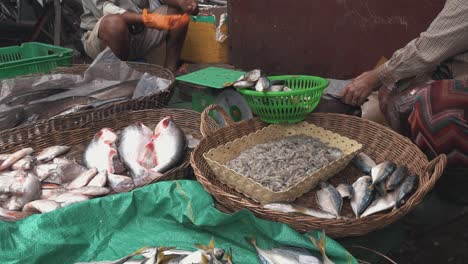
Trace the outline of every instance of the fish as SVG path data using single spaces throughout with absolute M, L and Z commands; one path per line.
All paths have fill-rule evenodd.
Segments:
M 322 229 L 322 233 L 320 241 L 316 241 L 318 240 L 311 236 L 309 236 L 309 238 L 316 247 L 318 248 L 322 255 L 322 263 L 325 264 L 334 264 L 334 262 L 328 258 L 328 257 L 326 254 L 326 238 L 325 231 L 326 230 Z
M 184 133 L 177 125 L 169 115 L 159 122 L 155 129 L 155 133 L 151 142 L 146 145 L 146 151 L 145 156 L 152 155 L 157 165 L 150 169 L 158 173 L 163 173 L 173 168 L 185 159 L 187 143 Z
M 57 164 L 63 163 L 70 164 L 75 163 L 74 161 L 66 158 L 54 158 L 52 162 L 52 163 Z
M 41 183 L 41 188 L 44 189 L 57 189 L 62 187 L 61 185 L 52 183 Z
M 62 146 L 58 145 L 56 146 L 48 147 L 42 150 L 36 157 L 39 162 L 47 162 L 57 157 L 66 154 L 69 150 L 70 152 L 71 147 L 67 146 Z
M 106 100 L 114 98 L 127 98 L 127 99 L 131 98 L 137 85 L 140 80 L 138 79 L 139 80 L 134 80 L 126 81 L 98 90 L 87 95 L 90 97 L 101 100 Z
M 284 92 L 288 92 L 293 91 L 292 89 L 288 87 L 284 87 L 283 90 Z
M 258 81 L 262 74 L 260 69 L 255 69 L 248 72 L 247 72 L 238 79 L 238 81 L 245 81 L 254 82 Z
M 256 249 L 258 258 L 259 258 L 261 264 L 290 264 L 288 263 L 294 264 L 298 263 L 293 256 L 282 254 L 276 251 L 270 250 L 266 250 L 262 249 L 257 246 L 255 238 L 249 238 L 251 239 L 246 238 L 247 242 L 253 246 Z
M 341 195 L 332 185 L 325 183 L 321 183 L 321 189 L 316 192 L 316 194 L 317 202 L 321 209 L 337 216 L 339 217 L 343 202 Z
M 138 255 L 139 255 L 146 250 L 147 250 L 147 247 L 143 247 L 130 254 L 123 257 L 117 260 L 111 261 L 107 261 L 89 262 L 78 262 L 74 264 L 121 264 L 128 263 L 129 260 L 134 257 Z M 144 264 L 141 262 L 144 260 L 139 260 L 141 261 L 136 263 Z
M 218 260 L 222 259 L 225 253 L 225 252 L 223 249 L 215 247 L 215 241 L 212 237 L 208 245 L 195 244 L 196 247 L 204 251 Z
M 56 201 L 54 202 L 60 203 L 61 207 L 65 207 L 72 204 L 80 202 L 89 200 L 90 199 L 88 196 L 79 194 L 75 194 L 68 192 L 55 196 L 53 196 L 47 199 L 49 200 Z
M 267 204 L 264 204 L 263 207 L 270 210 L 286 213 L 297 213 L 307 215 L 318 218 L 330 219 L 334 219 L 337 218 L 337 215 L 324 211 L 311 208 L 308 208 L 296 205 L 291 204 L 279 203 L 271 203 Z
M 237 89 L 244 88 L 251 88 L 255 86 L 255 82 L 246 81 L 242 80 L 243 81 L 237 81 L 233 83 L 232 84 L 233 87 Z
M 94 197 L 106 195 L 110 193 L 110 188 L 91 186 L 85 186 L 83 187 L 73 189 L 69 189 L 68 192 L 74 194 L 79 194 Z
M 420 178 L 416 175 L 413 175 L 406 177 L 399 187 L 395 190 L 396 194 L 396 206 L 397 208 L 402 207 L 400 206 L 407 201 L 404 200 L 406 200 L 416 187 L 419 179 Z
M 125 128 L 121 133 L 119 139 L 118 153 L 124 165 L 128 170 L 133 179 L 138 186 L 144 182 L 157 177 L 157 173 L 151 171 L 149 168 L 156 166 L 156 161 L 153 154 L 153 149 L 147 150 L 147 147 L 152 141 L 153 132 L 148 127 L 141 123 L 136 123 Z M 148 154 L 145 153 L 149 150 Z
M 88 169 L 87 168 L 78 164 L 74 162 L 69 163 L 64 163 L 46 164 L 42 164 L 35 167 L 35 173 L 39 173 L 39 167 L 43 176 L 49 174 L 49 176 L 42 182 L 54 183 L 59 184 L 68 183 L 74 180 L 84 172 Z M 41 178 L 43 177 L 38 177 Z
M 352 163 L 360 170 L 367 175 L 371 175 L 371 171 L 373 167 L 377 166 L 377 165 L 374 160 L 372 160 L 369 156 L 362 152 L 361 152 L 352 159 Z
M 283 89 L 287 86 L 281 85 L 272 85 L 266 90 L 269 92 L 279 92 L 283 91 Z
M 71 108 L 76 105 L 88 105 L 99 100 L 92 98 L 84 96 L 71 96 L 73 97 L 68 97 L 60 99 L 53 101 L 49 101 L 39 102 L 29 105 L 24 108 L 25 114 L 28 117 L 29 121 L 35 121 L 50 118 L 59 114 Z
M 103 187 L 105 186 L 107 182 L 108 174 L 107 170 L 101 170 L 103 171 L 99 171 L 97 175 L 86 185 L 88 186 Z
M 36 199 L 40 197 L 41 191 L 41 186 L 40 182 L 34 174 L 30 173 L 25 173 L 27 176 L 21 179 L 23 186 L 23 190 L 22 194 L 14 194 L 11 198 L 8 204 L 6 209 L 13 210 L 21 210 L 25 204 Z
M 0 220 L 19 220 L 23 219 L 32 215 L 33 213 L 28 212 L 16 211 L 8 210 L 1 207 L 0 208 Z
M 13 153 L 6 159 L 1 163 L 0 167 L 0 171 L 7 169 L 11 166 L 16 162 L 20 160 L 34 152 L 33 148 L 23 148 Z
M 297 261 L 293 263 L 304 264 L 322 264 L 322 261 L 318 259 L 318 258 L 314 256 L 307 250 L 302 248 L 287 246 L 288 247 L 284 246 L 283 247 L 273 248 L 272 251 L 281 255 L 287 256 Z
M 383 196 L 376 198 L 362 214 L 361 217 L 369 216 L 370 215 L 387 210 L 394 207 L 396 203 L 396 193 L 394 192 L 390 192 Z
M 11 107 L 4 105 L 0 105 L 0 130 L 10 129 L 19 125 L 26 119 L 26 117 L 23 106 L 19 106 Z
M 371 169 L 372 183 L 373 184 L 369 187 L 373 189 L 375 185 L 387 179 L 387 177 L 391 175 L 396 168 L 396 166 L 393 162 L 387 161 L 385 161 L 375 166 Z
M 352 186 L 353 185 L 347 184 L 339 184 L 336 189 L 340 194 L 342 198 L 351 198 L 354 194 L 354 190 Z
M 29 170 L 33 168 L 36 164 L 37 160 L 35 157 L 28 155 L 14 163 L 11 167 L 11 169 L 16 170 L 22 169 L 25 170 Z
M 94 137 L 88 145 L 85 150 L 83 158 L 86 167 L 90 169 L 95 168 L 99 171 L 106 170 L 110 173 L 119 173 L 124 170 L 123 165 L 120 160 L 115 144 L 118 137 L 111 128 L 104 128 L 97 132 Z
M 38 213 L 45 213 L 56 210 L 56 209 L 61 208 L 61 204 L 55 201 L 44 199 L 41 200 L 35 200 L 28 203 L 24 206 L 22 210 L 23 212 Z
M 41 190 L 41 194 L 39 198 L 39 199 L 44 200 L 48 199 L 48 198 L 60 195 L 67 192 L 67 189 L 63 187 L 60 186 L 59 188 L 48 189 L 44 188 Z
M 108 184 L 111 189 L 116 192 L 126 192 L 130 191 L 135 188 L 135 185 L 132 178 L 127 176 L 120 175 L 109 173 L 108 174 Z
M 49 88 L 47 89 L 34 90 L 30 91 L 17 93 L 12 93 L 9 95 L 0 100 L 0 104 L 15 105 L 25 105 L 32 101 L 33 101 L 48 97 L 59 93 L 65 92 L 69 89 L 59 88 Z
M 67 185 L 66 187 L 69 189 L 73 189 L 82 187 L 87 185 L 98 172 L 99 171 L 95 168 L 92 168 L 86 171 L 81 174 Z
M 41 182 L 43 181 L 56 172 L 58 165 L 59 164 L 42 164 L 38 165 L 33 168 L 33 171 L 36 176 Z
M 14 171 L 7 173 L 2 173 L 0 176 L 0 194 L 23 194 L 24 191 L 23 180 L 26 176 L 26 172 L 22 170 L 17 170 L 19 171 Z
M 214 263 L 214 258 L 212 258 L 208 253 L 201 251 L 203 250 L 198 250 L 183 258 L 178 264 L 205 264 Z
M 398 166 L 395 170 L 388 178 L 385 185 L 386 190 L 389 191 L 396 189 L 398 185 L 402 182 L 407 175 L 409 175 L 409 172 L 406 166 Z
M 7 159 L 10 155 L 9 153 L 4 153 L 6 154 L 0 154 L 0 161 L 2 161 L 2 162 Z
M 354 195 L 351 199 L 351 206 L 353 211 L 357 218 L 362 214 L 372 201 L 374 194 L 373 189 L 369 187 L 372 185 L 372 178 L 366 175 L 358 178 L 356 182 L 352 184 L 354 191 Z
M 271 86 L 270 82 L 268 78 L 263 76 L 264 77 L 260 77 L 255 86 L 255 90 L 259 92 L 264 92 L 268 91 L 269 87 Z

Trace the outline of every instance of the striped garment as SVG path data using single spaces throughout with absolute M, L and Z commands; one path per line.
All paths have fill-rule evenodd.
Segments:
M 408 120 L 410 126 L 412 139 L 429 158 L 433 158 L 439 154 L 445 153 L 448 158 L 448 167 L 455 168 L 464 167 L 468 169 L 468 82 L 456 80 L 441 80 L 432 82 L 430 85 L 420 90 L 416 96 L 413 110 Z

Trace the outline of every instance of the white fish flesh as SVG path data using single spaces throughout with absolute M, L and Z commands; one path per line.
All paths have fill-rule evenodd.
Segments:
M 286 213 L 297 213 L 307 215 L 318 218 L 331 219 L 337 218 L 337 215 L 330 213 L 325 211 L 308 208 L 296 205 L 280 203 L 269 203 L 271 204 L 267 204 L 263 205 L 264 208 L 275 211 Z
M 67 146 L 54 146 L 46 148 L 39 153 L 36 157 L 38 161 L 43 162 L 47 162 L 70 151 L 71 147 Z
M 33 148 L 24 148 L 22 149 L 17 151 L 8 156 L 1 164 L 0 167 L 0 171 L 7 169 L 14 164 L 14 163 L 30 154 L 34 152 Z
M 85 151 L 83 159 L 86 166 L 90 169 L 95 168 L 99 171 L 106 170 L 110 173 L 119 173 L 123 171 L 123 167 L 119 159 L 117 149 L 116 151 L 115 143 L 117 139 L 117 135 L 111 129 L 107 128 L 103 128 L 97 133 L 87 147 Z

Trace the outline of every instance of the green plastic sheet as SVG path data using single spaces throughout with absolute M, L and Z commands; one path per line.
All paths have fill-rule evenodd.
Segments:
M 232 248 L 234 263 L 259 263 L 254 248 L 245 241 L 244 237 L 256 236 L 259 247 L 269 248 L 273 246 L 288 245 L 308 248 L 319 258 L 319 253 L 306 236 L 301 234 L 284 224 L 263 220 L 255 217 L 250 211 L 242 210 L 231 215 L 222 213 L 215 208 L 211 197 L 197 181 L 182 180 L 156 183 L 130 192 L 113 195 L 76 204 L 41 215 L 35 215 L 18 222 L 0 222 L 0 263 L 73 263 L 79 261 L 93 261 L 117 259 L 144 246 L 176 246 L 181 249 L 195 250 L 194 243 L 208 244 L 211 238 L 215 238 L 216 246 L 226 249 Z M 326 245 L 327 255 L 336 263 L 358 263 L 348 252 L 332 239 L 327 238 Z M 309 233 L 316 238 L 320 238 L 320 232 L 314 231 Z

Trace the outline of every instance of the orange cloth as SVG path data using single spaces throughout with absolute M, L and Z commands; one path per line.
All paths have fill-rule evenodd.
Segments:
M 189 23 L 190 19 L 189 14 L 177 15 L 165 15 L 154 13 L 148 13 L 148 9 L 144 9 L 142 15 L 144 25 L 148 27 L 160 30 L 170 30 L 180 28 L 185 26 Z

